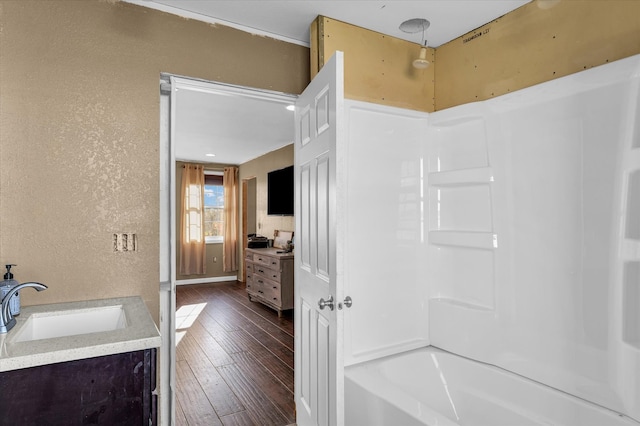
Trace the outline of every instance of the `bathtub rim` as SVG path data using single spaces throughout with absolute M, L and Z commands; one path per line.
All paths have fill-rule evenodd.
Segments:
M 523 382 L 534 386 L 544 392 L 548 392 L 558 398 L 567 400 L 588 411 L 594 410 L 606 417 L 611 417 L 616 426 L 640 426 L 640 422 L 624 414 L 550 386 L 492 364 L 470 358 L 431 345 L 421 347 L 348 366 L 345 366 L 345 382 L 348 380 L 366 391 L 376 387 L 380 392 L 372 393 L 380 397 L 383 401 L 404 412 L 411 417 L 427 425 L 432 424 L 448 426 L 459 426 L 459 424 L 404 390 L 383 376 L 376 370 L 381 364 L 416 353 L 433 353 L 452 358 L 459 362 L 469 363 L 475 368 L 487 369 L 493 373 Z M 527 414 L 531 411 L 522 406 L 517 406 L 522 408 L 522 413 Z M 544 417 L 544 421 L 555 420 L 552 418 Z M 384 383 L 388 386 L 379 386 Z

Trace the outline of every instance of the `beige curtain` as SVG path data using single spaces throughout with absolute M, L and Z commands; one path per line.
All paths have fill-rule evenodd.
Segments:
M 238 195 L 239 191 L 238 178 L 238 167 L 225 167 L 223 184 L 224 186 L 224 232 L 223 255 L 223 270 L 226 272 L 237 271 L 238 267 L 238 261 L 237 257 L 238 247 Z
M 202 165 L 196 165 L 188 164 L 183 167 L 182 176 L 182 184 L 181 199 L 182 203 L 181 216 L 181 229 L 179 267 L 180 274 L 185 275 L 206 273 L 206 248 L 204 232 L 204 169 Z

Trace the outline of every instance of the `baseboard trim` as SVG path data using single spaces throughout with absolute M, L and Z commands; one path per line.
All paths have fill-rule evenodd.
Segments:
M 192 279 L 180 280 L 176 280 L 176 285 L 204 284 L 207 283 L 220 282 L 233 281 L 237 281 L 237 274 L 232 276 L 226 276 L 216 277 L 202 278 Z

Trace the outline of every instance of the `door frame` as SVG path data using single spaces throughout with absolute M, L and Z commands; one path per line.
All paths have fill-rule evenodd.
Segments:
M 252 196 L 254 204 L 256 200 L 255 182 L 257 178 L 256 176 L 249 176 L 242 179 L 241 209 L 242 221 L 241 219 L 242 227 L 242 235 L 241 239 L 242 243 L 241 250 L 242 252 L 240 257 L 243 261 L 245 258 L 245 250 L 248 246 L 248 223 L 249 213 L 248 202 Z M 238 273 L 238 280 L 242 282 L 246 282 L 246 269 L 244 265 Z
M 230 96 L 237 96 L 281 103 L 285 105 L 294 104 L 298 97 L 297 95 L 249 87 L 204 80 L 166 73 L 160 73 L 160 126 L 159 149 L 160 164 L 159 225 L 159 262 L 160 280 L 159 284 L 160 300 L 160 330 L 162 338 L 159 361 L 159 399 L 160 425 L 169 426 L 175 424 L 176 351 L 175 343 L 176 281 L 176 252 L 177 248 L 176 225 L 176 206 L 175 169 L 176 165 L 175 142 L 172 133 L 175 120 L 175 104 L 171 102 L 171 94 L 179 87 L 224 94 Z M 238 219 L 241 224 L 243 205 L 238 210 Z M 243 226 L 239 231 L 240 235 L 245 234 Z M 238 248 L 241 256 L 244 247 Z M 292 117 L 291 127 L 295 125 Z

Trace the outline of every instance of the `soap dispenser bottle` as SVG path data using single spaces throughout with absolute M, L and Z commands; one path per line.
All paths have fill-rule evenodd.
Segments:
M 4 280 L 0 284 L 0 293 L 2 300 L 15 286 L 20 285 L 18 281 L 13 279 L 13 273 L 11 273 L 11 267 L 17 265 L 13 264 L 5 265 L 7 271 L 4 276 Z M 18 291 L 11 299 L 9 302 L 9 306 L 12 316 L 16 316 L 20 314 L 20 297 Z

